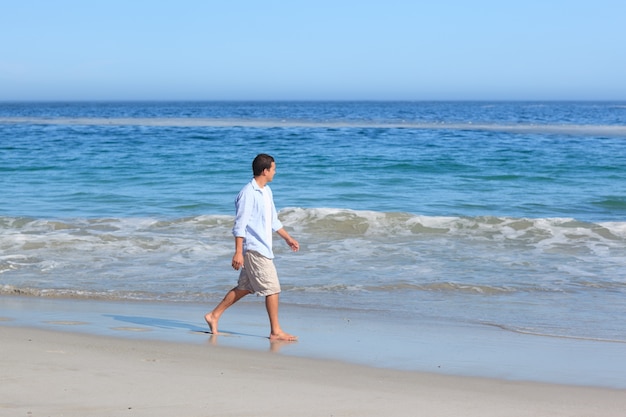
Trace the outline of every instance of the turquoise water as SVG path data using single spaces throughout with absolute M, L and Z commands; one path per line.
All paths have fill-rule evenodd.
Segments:
M 276 241 L 277 264 L 284 289 L 283 302 L 306 306 L 373 311 L 394 316 L 483 324 L 533 334 L 626 342 L 626 220 L 626 103 L 346 102 L 180 103 L 0 103 L 0 288 L 3 294 L 31 294 L 40 296 L 215 303 L 237 278 L 229 266 L 233 248 L 231 233 L 235 195 L 251 176 L 250 160 L 261 151 L 275 156 L 278 170 L 272 186 L 281 218 L 303 247 L 296 255 Z

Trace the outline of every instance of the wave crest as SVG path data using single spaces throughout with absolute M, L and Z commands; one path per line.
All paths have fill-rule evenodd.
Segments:
M 626 244 L 626 222 L 587 223 L 568 218 L 520 218 L 485 216 L 473 217 L 450 217 L 417 215 L 406 213 L 359 211 L 344 209 L 320 208 L 312 209 L 288 208 L 279 212 L 284 223 L 300 231 L 328 236 L 415 237 L 422 235 L 444 235 L 491 240 L 507 239 L 535 243 L 556 239 L 573 242 L 579 242 L 586 239 Z

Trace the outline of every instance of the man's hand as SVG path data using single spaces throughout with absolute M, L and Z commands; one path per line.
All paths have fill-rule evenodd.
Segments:
M 294 239 L 290 237 L 286 239 L 285 240 L 288 245 L 289 245 L 292 250 L 292 251 L 297 252 L 299 249 L 299 243 Z
M 291 237 L 287 231 L 283 228 L 282 228 L 277 231 L 278 235 L 282 237 L 294 252 L 298 251 L 299 249 L 299 244 L 295 239 Z
M 233 269 L 238 270 L 242 267 L 244 263 L 244 259 L 243 254 L 239 253 L 235 253 L 232 260 L 232 265 Z

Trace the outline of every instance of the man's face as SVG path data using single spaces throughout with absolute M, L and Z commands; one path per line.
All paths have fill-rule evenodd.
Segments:
M 274 181 L 273 180 L 273 178 L 276 172 L 276 166 L 275 162 L 272 162 L 269 170 L 266 169 L 265 172 L 266 177 L 268 182 Z

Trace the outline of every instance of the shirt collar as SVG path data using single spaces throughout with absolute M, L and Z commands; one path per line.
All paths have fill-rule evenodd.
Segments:
M 254 176 L 251 181 L 252 186 L 255 191 L 263 192 L 263 190 L 258 184 L 254 178 Z

